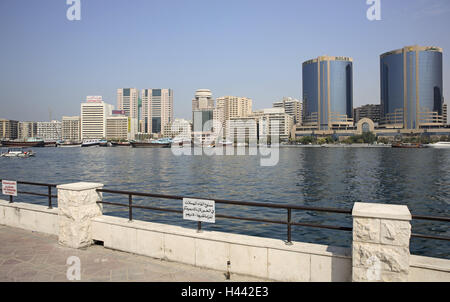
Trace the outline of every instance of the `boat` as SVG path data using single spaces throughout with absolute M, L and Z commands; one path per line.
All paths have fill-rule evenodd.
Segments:
M 86 147 L 99 146 L 101 141 L 98 139 L 86 139 L 85 141 L 84 139 L 81 145 L 81 147 Z
M 171 144 L 172 147 L 176 147 L 191 146 L 191 141 L 187 139 L 174 139 Z
M 109 145 L 108 141 L 104 140 L 100 140 L 99 145 L 101 147 L 108 147 L 110 144 Z
M 394 148 L 424 148 L 424 145 L 419 143 L 392 143 L 391 147 Z
M 133 148 L 169 148 L 171 145 L 172 141 L 169 139 L 159 139 L 157 140 L 152 140 L 147 142 L 143 141 L 131 141 L 130 143 Z
M 57 142 L 55 141 L 44 141 L 44 147 L 57 147 Z
M 218 147 L 233 146 L 233 142 L 227 140 L 223 140 L 218 142 L 217 142 L 216 146 Z
M 110 142 L 112 147 L 127 147 L 131 146 L 130 142 L 124 141 L 126 142 L 117 142 L 111 141 L 113 142 Z
M 18 140 L 3 140 L 1 141 L 1 145 L 5 147 L 43 147 L 46 145 L 45 144 L 44 140 L 37 138 L 30 138 L 24 141 Z
M 450 148 L 450 142 L 435 142 L 437 143 L 433 143 L 425 145 L 426 147 L 433 148 Z
M 5 152 L 1 154 L 0 155 L 2 157 L 14 157 L 27 158 L 35 155 L 35 153 L 31 150 L 24 150 L 24 148 L 10 148 Z
M 70 141 L 66 142 L 63 142 L 57 143 L 57 146 L 60 147 L 81 147 L 81 142 L 75 142 Z

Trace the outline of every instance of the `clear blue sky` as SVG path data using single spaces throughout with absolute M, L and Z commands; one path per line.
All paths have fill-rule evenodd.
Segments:
M 141 0 L 81 0 L 81 21 L 70 21 L 65 17 L 68 6 L 65 0 L 0 0 L 0 117 L 21 120 L 45 121 L 49 119 L 49 107 L 55 120 L 64 115 L 79 115 L 81 101 L 88 95 L 102 95 L 107 102 L 116 105 L 116 89 L 121 87 L 150 88 L 173 88 L 175 117 L 191 118 L 191 101 L 197 88 L 209 88 L 215 97 L 226 95 L 246 96 L 252 98 L 254 109 L 270 107 L 273 102 L 287 96 L 301 98 L 301 65 L 303 61 L 322 55 L 349 56 L 354 59 L 354 106 L 370 103 L 379 103 L 379 54 L 413 44 L 438 46 L 444 48 L 444 96 L 449 104 L 449 91 L 450 63 L 447 55 L 450 50 L 450 0 L 381 0 L 381 21 L 370 21 L 365 17 L 368 6 L 365 0 L 266 1 L 262 0 L 165 0 L 161 1 Z

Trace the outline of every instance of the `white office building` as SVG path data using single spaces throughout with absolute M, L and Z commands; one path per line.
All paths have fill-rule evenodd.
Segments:
M 106 138 L 106 119 L 112 115 L 113 105 L 103 102 L 101 97 L 92 98 L 88 97 L 86 102 L 81 104 L 81 139 L 99 139 Z

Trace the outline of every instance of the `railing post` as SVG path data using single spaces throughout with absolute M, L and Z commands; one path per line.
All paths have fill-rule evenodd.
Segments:
M 51 187 L 52 186 L 48 185 L 48 209 L 52 209 L 52 200 L 51 191 Z
M 197 226 L 197 232 L 201 232 L 201 221 L 198 221 Z
M 58 207 L 59 235 L 58 242 L 62 245 L 74 248 L 82 248 L 92 245 L 92 228 L 91 224 L 92 219 L 102 215 L 102 205 L 96 202 L 102 201 L 102 193 L 96 190 L 103 188 L 103 184 L 80 182 L 61 185 L 57 185 L 58 193 Z
M 287 241 L 284 243 L 287 245 L 292 245 L 291 236 L 291 208 L 288 208 L 287 211 Z
M 356 202 L 352 210 L 353 220 L 352 266 L 352 281 L 408 281 L 409 269 L 409 259 L 410 255 L 409 244 L 411 232 L 411 224 L 410 226 L 411 214 L 406 205 L 393 205 L 370 203 L 364 203 Z
M 10 198 L 9 203 L 13 203 L 13 197 L 11 194 L 10 196 L 9 200 Z
M 132 220 L 132 194 L 129 194 L 129 222 L 132 222 L 133 218 Z

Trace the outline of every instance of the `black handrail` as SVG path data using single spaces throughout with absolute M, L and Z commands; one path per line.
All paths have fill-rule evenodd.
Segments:
M 225 215 L 219 214 L 214 216 L 218 218 L 244 220 L 249 221 L 287 225 L 287 237 L 286 244 L 291 244 L 292 238 L 292 225 L 311 227 L 331 229 L 337 230 L 352 231 L 352 227 L 335 226 L 296 222 L 292 221 L 292 210 L 301 210 L 327 212 L 346 214 L 351 214 L 352 210 L 348 209 L 330 208 L 324 208 L 304 206 L 269 203 L 250 202 L 220 199 L 214 199 L 215 203 L 222 204 L 227 204 L 243 206 L 249 206 L 270 208 L 283 209 L 287 210 L 287 220 L 272 220 L 260 218 Z M 135 205 L 132 204 L 132 196 L 150 197 L 177 200 L 182 200 L 185 198 L 206 199 L 197 197 L 190 196 L 168 195 L 149 193 L 136 192 L 104 189 L 97 189 L 97 192 L 117 194 L 128 195 L 128 205 L 119 203 L 100 201 L 97 203 L 119 206 L 128 207 L 129 213 L 129 221 L 133 221 L 132 208 L 137 208 L 161 211 L 183 214 L 183 211 L 171 209 L 149 206 Z M 201 222 L 197 222 L 197 230 L 200 231 L 202 226 Z
M 16 181 L 17 184 L 21 184 L 37 186 L 46 186 L 48 189 L 48 193 L 46 194 L 23 191 L 21 191 L 17 190 L 17 193 L 25 194 L 29 195 L 40 196 L 48 197 L 48 208 L 52 210 L 52 198 L 57 198 L 57 195 L 52 195 L 52 188 L 56 188 L 58 186 L 55 184 L 41 183 L 22 181 Z M 13 203 L 14 202 L 13 197 L 11 194 L 9 203 Z M 2 180 L 4 179 L 0 179 L 0 183 Z
M 352 231 L 352 227 L 336 226 L 298 222 L 292 221 L 292 210 L 299 210 L 346 214 L 351 214 L 353 210 L 347 209 L 324 207 L 316 207 L 282 204 L 253 202 L 219 199 L 215 199 L 215 203 L 224 204 L 272 208 L 283 209 L 287 210 L 287 220 L 273 220 L 247 217 L 224 215 L 220 214 L 215 216 L 221 218 L 242 220 L 287 225 L 287 244 L 291 244 L 292 226 L 300 226 L 320 228 L 348 231 Z M 98 192 L 117 194 L 128 195 L 128 204 L 117 203 L 104 201 L 99 201 L 96 203 L 106 204 L 116 206 L 128 207 L 129 214 L 129 220 L 132 221 L 132 208 L 137 208 L 177 213 L 184 213 L 179 210 L 147 206 L 133 205 L 133 201 L 132 196 L 153 197 L 167 199 L 182 200 L 185 198 L 206 199 L 198 197 L 174 195 L 168 195 L 149 193 L 103 189 L 97 189 Z M 24 191 L 17 191 L 17 193 L 39 196 L 43 196 L 48 197 L 48 208 L 52 210 L 52 198 L 57 198 L 57 195 L 52 195 L 52 188 L 56 188 L 57 184 L 40 183 L 24 181 L 15 181 L 19 184 L 38 186 L 45 186 L 49 189 L 47 194 Z M 412 220 L 428 220 L 435 221 L 450 222 L 450 217 L 422 215 L 416 215 L 412 214 Z M 412 233 L 410 237 L 429 239 L 445 240 L 450 241 L 450 237 Z M 198 222 L 197 228 L 201 231 L 201 222 Z M 14 202 L 13 198 L 10 194 L 10 203 Z

